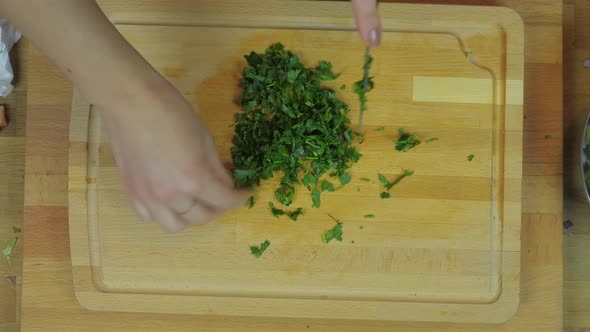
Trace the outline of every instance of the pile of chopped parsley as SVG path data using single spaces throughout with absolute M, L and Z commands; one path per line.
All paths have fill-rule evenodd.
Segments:
M 332 182 L 321 178 L 326 174 L 339 179 L 342 185 L 350 182 L 350 176 L 345 172 L 362 157 L 353 145 L 354 135 L 350 128 L 350 121 L 347 116 L 350 110 L 347 104 L 339 100 L 333 90 L 321 86 L 321 82 L 337 79 L 339 75 L 332 73 L 332 66 L 329 62 L 321 61 L 316 68 L 306 68 L 297 56 L 284 48 L 281 43 L 272 44 L 264 53 L 251 53 L 245 56 L 247 63 L 240 81 L 243 91 L 238 101 L 243 110 L 235 115 L 235 131 L 231 153 L 235 169 L 233 175 L 237 187 L 241 188 L 258 186 L 262 180 L 269 179 L 277 175 L 281 176 L 280 184 L 275 191 L 276 200 L 287 207 L 291 204 L 296 185 L 303 184 L 311 194 L 313 206 L 318 208 L 321 204 L 320 195 L 321 191 L 334 191 Z

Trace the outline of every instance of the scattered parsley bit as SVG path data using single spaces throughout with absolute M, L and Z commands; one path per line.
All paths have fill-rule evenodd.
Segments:
M 388 191 L 400 182 L 406 177 L 410 176 L 414 174 L 414 171 L 409 171 L 411 170 L 404 169 L 402 174 L 392 182 L 389 182 L 389 181 L 384 175 L 380 174 L 378 174 L 379 181 L 384 185 L 387 190 Z
M 18 240 L 18 237 L 15 237 L 9 241 L 3 250 L 3 255 L 7 261 L 9 266 L 11 266 L 11 264 L 12 254 L 15 246 Z
M 440 140 L 437 138 L 431 138 L 429 140 L 428 138 L 425 142 L 425 143 L 429 143 Z
M 552 138 L 552 135 L 548 134 L 544 136 L 545 139 L 549 139 Z
M 330 62 L 324 61 L 320 61 L 319 65 L 315 68 L 315 74 L 320 80 L 325 81 L 329 81 L 337 79 L 340 75 L 341 74 L 334 74 L 332 71 L 332 65 Z
M 361 230 L 364 229 L 364 226 L 359 226 L 360 231 Z
M 342 241 L 342 237 L 343 233 L 342 228 L 342 223 L 338 221 L 337 221 L 336 225 L 330 230 L 323 234 L 322 239 L 325 244 L 327 244 L 334 239 L 339 240 L 337 241 Z
M 348 173 L 344 173 L 340 175 L 339 179 L 342 185 L 346 185 L 346 184 L 350 183 L 351 179 L 351 177 Z
M 272 202 L 269 202 L 269 206 L 273 215 L 274 216 L 278 218 L 281 216 L 285 215 L 287 216 L 294 221 L 297 221 L 297 218 L 301 215 L 303 215 L 303 210 L 302 208 L 298 208 L 293 212 L 285 212 L 284 210 L 278 209 L 276 208 Z
M 294 187 L 290 185 L 282 185 L 282 186 L 275 190 L 275 198 L 282 204 L 286 206 L 289 206 L 292 202 L 294 194 Z
M 475 155 L 473 154 L 469 154 L 467 157 L 468 161 L 472 161 L 475 157 Z
M 22 231 L 22 229 L 15 226 L 12 227 L 12 231 L 14 234 L 21 233 Z
M 255 201 L 254 196 L 250 196 L 248 200 L 248 206 L 250 210 L 255 204 Z
M 399 139 L 393 141 L 395 145 L 395 149 L 398 151 L 405 152 L 421 143 L 420 139 L 417 136 L 409 134 L 404 132 L 404 130 L 400 128 L 399 131 L 399 135 L 400 135 Z
M 360 180 L 366 182 L 370 182 L 371 180 L 367 178 L 363 177 L 364 178 L 360 178 Z
M 303 209 L 301 208 L 297 208 L 297 210 L 289 214 L 288 215 L 291 220 L 296 221 L 298 221 L 297 220 L 299 216 L 303 215 Z
M 279 217 L 286 214 L 284 210 L 278 209 L 274 206 L 273 202 L 269 202 L 269 206 L 271 210 L 272 215 L 278 218 Z
M 321 191 L 325 191 L 334 192 L 335 190 L 334 186 L 330 181 L 324 180 L 323 180 L 321 184 Z
M 311 195 L 312 199 L 313 207 L 319 208 L 321 204 L 320 193 L 320 191 L 316 188 L 315 187 L 312 191 Z
M 255 246 L 251 246 L 250 248 L 252 256 L 253 254 L 256 258 L 260 258 L 261 256 L 270 245 L 270 241 L 266 240 L 264 242 L 260 244 L 260 247 Z
M 374 214 L 368 214 L 364 215 L 364 218 L 372 219 L 376 217 Z
M 380 128 L 376 128 L 375 131 L 377 131 L 381 132 L 385 130 L 385 127 L 378 127 Z
M 380 196 L 382 199 L 386 199 L 391 197 L 391 194 L 388 192 L 382 192 L 380 195 Z
M 303 182 L 311 192 L 314 206 L 319 207 L 318 179 L 331 170 L 341 175 L 361 158 L 361 154 L 352 146 L 354 138 L 347 115 L 350 111 L 348 105 L 337 98 L 336 94 L 333 90 L 321 86 L 321 81 L 337 79 L 338 74 L 334 74 L 330 63 L 322 61 L 314 68 L 306 68 L 295 54 L 285 49 L 281 43 L 272 44 L 264 53 L 251 53 L 245 56 L 248 65 L 244 68 L 240 84 L 243 90 L 238 102 L 242 109 L 235 117 L 235 130 L 231 152 L 234 167 L 233 176 L 237 188 L 258 186 L 262 180 L 271 178 L 276 174 L 281 174 L 281 185 L 275 192 L 275 198 L 284 205 L 291 205 L 296 184 Z M 306 177 L 301 179 L 303 173 Z
M 340 90 L 344 91 L 346 88 L 346 84 L 344 84 L 340 86 Z
M 370 91 L 374 88 L 374 83 L 371 77 L 369 77 L 369 73 L 373 60 L 372 56 L 370 54 L 370 48 L 367 47 L 365 53 L 365 61 L 363 67 L 363 78 L 360 80 L 354 83 L 353 88 L 354 93 L 358 94 L 360 103 L 360 116 L 358 128 L 358 132 L 362 132 L 362 128 L 364 116 L 364 113 L 367 109 L 367 100 L 366 93 Z

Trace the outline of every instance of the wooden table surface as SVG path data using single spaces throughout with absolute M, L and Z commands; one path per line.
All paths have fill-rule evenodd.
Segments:
M 32 51 L 31 58 L 28 99 L 25 195 L 25 228 L 22 312 L 22 330 L 27 331 L 183 330 L 224 331 L 294 331 L 298 330 L 317 331 L 328 329 L 342 331 L 393 331 L 558 331 L 562 329 L 562 134 L 562 1 L 549 0 L 525 1 L 515 0 L 491 1 L 443 1 L 445 2 L 510 6 L 518 11 L 525 21 L 525 118 L 522 247 L 522 279 L 521 306 L 515 318 L 501 326 L 457 325 L 440 325 L 409 323 L 384 323 L 324 321 L 296 319 L 271 319 L 236 317 L 130 314 L 126 313 L 92 312 L 81 309 L 73 296 L 67 214 L 67 153 L 68 131 L 72 86 L 48 59 L 36 50 Z M 135 1 L 142 10 L 155 10 L 166 5 L 164 1 Z M 116 1 L 100 1 L 108 7 L 116 5 Z

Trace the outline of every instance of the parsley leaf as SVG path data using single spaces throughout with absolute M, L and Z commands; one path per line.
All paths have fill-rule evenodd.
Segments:
M 328 81 L 337 79 L 340 75 L 341 74 L 334 74 L 332 71 L 332 64 L 329 62 L 324 61 L 320 61 L 319 65 L 315 68 L 315 73 L 318 78 L 323 81 Z
M 303 209 L 301 208 L 297 208 L 297 210 L 289 214 L 288 215 L 291 220 L 296 221 L 298 221 L 297 220 L 299 216 L 303 215 Z
M 312 196 L 313 207 L 319 208 L 321 204 L 320 195 L 320 191 L 316 188 L 315 187 L 312 191 L 311 198 Z
M 365 182 L 370 182 L 370 179 L 364 177 L 359 179 L 362 181 Z
M 7 261 L 9 266 L 11 266 L 11 264 L 12 254 L 15 246 L 18 240 L 18 237 L 15 237 L 9 241 L 3 250 L 3 255 Z
M 271 210 L 272 215 L 278 218 L 279 217 L 286 214 L 283 210 L 276 208 L 273 202 L 269 202 L 269 206 Z
M 398 151 L 405 152 L 421 143 L 420 139 L 417 136 L 408 134 L 404 132 L 404 130 L 400 128 L 399 133 L 400 137 L 396 140 L 393 141 L 395 145 L 395 149 Z
M 344 91 L 346 88 L 346 84 L 344 84 L 340 86 L 340 90 Z
M 342 223 L 338 221 L 337 221 L 336 225 L 333 228 L 322 235 L 322 240 L 326 245 L 334 239 L 338 241 L 342 241 L 342 237 L 343 233 L 342 228 Z
M 250 248 L 252 256 L 253 254 L 256 258 L 260 258 L 262 255 L 270 245 L 270 241 L 266 240 L 265 241 L 261 243 L 259 247 L 255 246 L 251 246 Z
M 388 192 L 382 192 L 380 195 L 381 198 L 384 199 L 392 197 L 390 196 L 392 195 Z
M 384 185 L 387 190 L 388 191 L 400 182 L 406 177 L 410 176 L 414 174 L 414 171 L 409 171 L 411 170 L 404 169 L 402 174 L 396 178 L 393 182 L 389 182 L 389 181 L 386 177 L 381 174 L 378 174 L 379 179 L 382 184 Z
M 335 190 L 334 185 L 330 182 L 326 180 L 323 180 L 321 184 L 321 190 L 324 191 L 334 192 Z
M 431 138 L 429 139 L 428 139 L 424 142 L 429 143 L 440 140 L 437 138 Z
M 22 231 L 22 229 L 15 226 L 12 227 L 12 231 L 14 234 L 21 233 Z
M 292 202 L 294 194 L 294 187 L 289 185 L 282 185 L 282 186 L 275 190 L 275 198 L 282 204 L 286 206 L 289 206 Z
M 475 155 L 473 154 L 469 154 L 467 157 L 468 161 L 472 161 L 475 157 Z
M 360 80 L 354 83 L 353 88 L 354 93 L 358 94 L 360 103 L 360 112 L 359 127 L 358 131 L 361 132 L 362 130 L 363 121 L 364 113 L 367 109 L 367 104 L 366 106 L 368 100 L 366 94 L 374 88 L 374 83 L 371 77 L 369 77 L 369 72 L 372 65 L 373 59 L 370 53 L 370 48 L 367 47 L 365 53 L 365 59 L 363 67 L 363 78 Z
M 378 174 L 378 178 L 381 183 L 385 186 L 388 186 L 390 183 L 388 179 L 383 175 L 382 174 Z
M 376 217 L 374 214 L 368 214 L 364 215 L 364 218 L 372 219 Z
M 385 127 L 378 127 L 380 128 L 376 128 L 375 131 L 379 131 L 380 132 L 384 131 Z
M 248 206 L 250 210 L 255 204 L 255 201 L 254 196 L 250 196 L 248 200 Z
M 339 178 L 342 185 L 346 185 L 346 184 L 350 183 L 351 179 L 351 176 L 347 173 L 342 173 Z
M 287 212 L 281 209 L 276 208 L 272 202 L 269 202 L 269 206 L 273 215 L 274 216 L 278 218 L 284 215 L 288 216 L 291 220 L 296 221 L 297 221 L 298 217 L 302 215 L 303 215 L 303 209 L 298 207 L 295 211 L 291 212 Z

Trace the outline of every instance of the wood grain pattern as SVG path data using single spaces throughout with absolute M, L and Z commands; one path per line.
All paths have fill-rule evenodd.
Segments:
M 56 179 L 66 175 L 66 165 L 62 160 L 65 147 L 38 151 L 46 160 L 36 160 L 37 171 L 32 170 L 30 174 L 36 185 L 27 185 L 27 192 L 41 192 L 27 202 L 25 220 L 36 232 L 27 234 L 26 247 L 32 253 L 25 258 L 25 290 L 23 298 L 23 330 L 103 330 L 107 329 L 130 330 L 189 330 L 226 331 L 238 329 L 244 331 L 279 330 L 289 331 L 334 329 L 342 330 L 409 331 L 533 331 L 556 331 L 561 329 L 561 260 L 560 203 L 561 175 L 559 145 L 545 146 L 540 140 L 547 131 L 556 137 L 560 135 L 560 87 L 561 83 L 559 79 L 561 58 L 559 49 L 544 42 L 546 38 L 560 39 L 561 17 L 555 14 L 560 12 L 561 5 L 553 1 L 513 1 L 497 2 L 493 4 L 508 4 L 519 10 L 525 19 L 528 32 L 530 23 L 546 27 L 543 31 L 533 28 L 525 40 L 528 62 L 525 69 L 525 81 L 535 83 L 526 86 L 525 101 L 526 114 L 524 147 L 525 151 L 522 248 L 523 257 L 521 306 L 515 317 L 509 322 L 501 326 L 471 325 L 441 325 L 398 323 L 393 325 L 383 323 L 323 321 L 310 319 L 280 319 L 232 318 L 211 316 L 203 317 L 87 312 L 80 309 L 73 296 L 68 251 L 66 206 L 63 202 L 66 196 Z M 29 107 L 30 123 L 41 122 L 42 110 L 52 108 L 56 113 L 68 115 L 69 99 L 66 91 L 71 88 L 42 55 L 35 53 L 32 72 L 38 74 L 32 84 L 37 87 L 31 94 L 29 102 L 35 100 L 36 107 Z M 134 9 L 137 15 L 164 10 L 173 11 L 168 4 L 142 1 L 142 7 L 129 2 L 124 5 L 102 2 L 108 13 L 115 13 L 117 8 L 128 12 Z M 183 15 L 190 16 L 190 3 L 180 1 L 173 6 Z M 51 140 L 59 132 L 37 134 L 37 139 Z M 550 86 L 539 84 L 543 77 L 551 78 L 555 83 Z M 61 125 L 62 115 L 55 119 L 48 119 L 48 125 Z M 545 188 L 539 195 L 532 195 L 536 188 Z M 544 63 L 544 59 L 557 59 L 556 63 Z M 51 89 L 57 93 L 44 95 Z M 41 168 L 50 174 L 40 174 Z M 528 106 L 538 103 L 537 108 Z M 47 250 L 37 250 L 38 246 Z
M 571 219 L 575 224 L 572 237 L 565 235 L 564 246 L 565 273 L 564 278 L 564 315 L 566 331 L 576 332 L 590 329 L 590 254 L 590 241 L 588 241 L 590 234 L 590 208 L 584 192 L 583 181 L 580 170 L 580 145 L 582 140 L 583 126 L 590 111 L 590 70 L 583 68 L 583 60 L 590 58 L 590 37 L 587 20 L 590 15 L 590 3 L 586 1 L 572 1 L 567 1 L 564 10 L 564 55 L 565 59 L 564 74 L 565 107 L 564 112 L 564 160 L 565 164 L 564 189 L 565 219 Z
M 6 105 L 9 118 L 9 125 L 0 130 L 0 250 L 4 248 L 7 242 L 15 236 L 11 231 L 12 226 L 22 227 L 23 219 L 25 144 L 25 129 L 27 93 L 27 78 L 24 68 L 27 64 L 29 48 L 27 40 L 21 40 L 13 49 L 10 55 L 13 65 L 13 70 L 16 78 L 14 82 L 15 88 L 9 96 L 0 99 L 0 104 Z M 20 318 L 20 288 L 22 272 L 22 234 L 19 234 L 19 239 L 13 253 L 10 266 L 4 258 L 0 255 L 0 331 L 17 329 Z M 4 276 L 16 276 L 16 285 L 12 284 Z
M 364 116 L 368 138 L 358 147 L 364 158 L 350 170 L 354 183 L 332 194 L 323 194 L 322 209 L 312 209 L 309 197 L 301 187 L 293 205 L 304 206 L 305 214 L 298 223 L 277 222 L 267 209 L 279 180 L 264 184 L 255 195 L 260 204 L 228 213 L 209 225 L 175 236 L 166 235 L 153 225 L 140 223 L 129 208 L 100 118 L 76 95 L 71 117 L 69 185 L 71 247 L 77 298 L 86 308 L 196 314 L 209 310 L 228 315 L 278 316 L 356 319 L 484 322 L 504 322 L 517 310 L 519 293 L 522 142 L 523 29 L 519 18 L 506 8 L 443 7 L 392 4 L 381 7 L 384 31 L 381 47 L 373 52 L 376 87 L 371 93 L 371 111 Z M 119 29 L 156 69 L 160 70 L 195 106 L 213 133 L 225 164 L 230 162 L 233 115 L 240 110 L 234 103 L 244 55 L 254 50 L 263 51 L 269 44 L 280 40 L 309 66 L 328 58 L 342 77 L 326 84 L 337 91 L 342 83 L 351 86 L 361 73 L 363 48 L 352 26 L 328 25 L 334 16 L 316 17 L 313 32 L 306 20 L 288 22 L 290 30 L 279 29 L 284 21 L 273 19 L 280 11 L 278 7 L 242 2 L 244 17 L 229 16 L 241 23 L 250 18 L 252 28 L 225 26 L 230 19 L 213 7 L 199 11 L 189 26 L 178 26 L 172 16 L 168 25 L 138 26 L 119 18 Z M 391 142 L 400 126 L 424 137 L 439 137 L 440 143 L 421 146 L 410 153 L 394 153 Z M 417 173 L 393 190 L 394 200 L 385 202 L 377 195 L 382 191 L 376 178 L 378 172 L 394 179 L 396 170 L 408 167 Z M 333 225 L 329 212 L 343 221 L 346 242 L 323 246 L 320 235 Z M 248 247 L 270 238 L 272 246 L 259 262 L 252 259 Z M 357 97 L 350 89 L 337 94 L 352 107 L 353 128 L 358 117 Z M 398 21 L 418 11 L 422 17 L 409 23 Z M 363 220 L 363 214 L 370 212 L 378 216 L 372 221 Z M 373 184 L 361 184 L 360 177 L 374 178 Z M 334 12 L 348 12 L 347 5 L 341 3 Z M 315 4 L 307 2 L 305 10 L 315 12 Z M 374 130 L 384 124 L 387 128 L 376 136 Z M 471 152 L 478 156 L 472 163 L 466 159 Z M 455 190 L 457 183 L 465 183 L 464 190 Z M 266 7 L 267 13 L 260 13 L 259 6 Z

